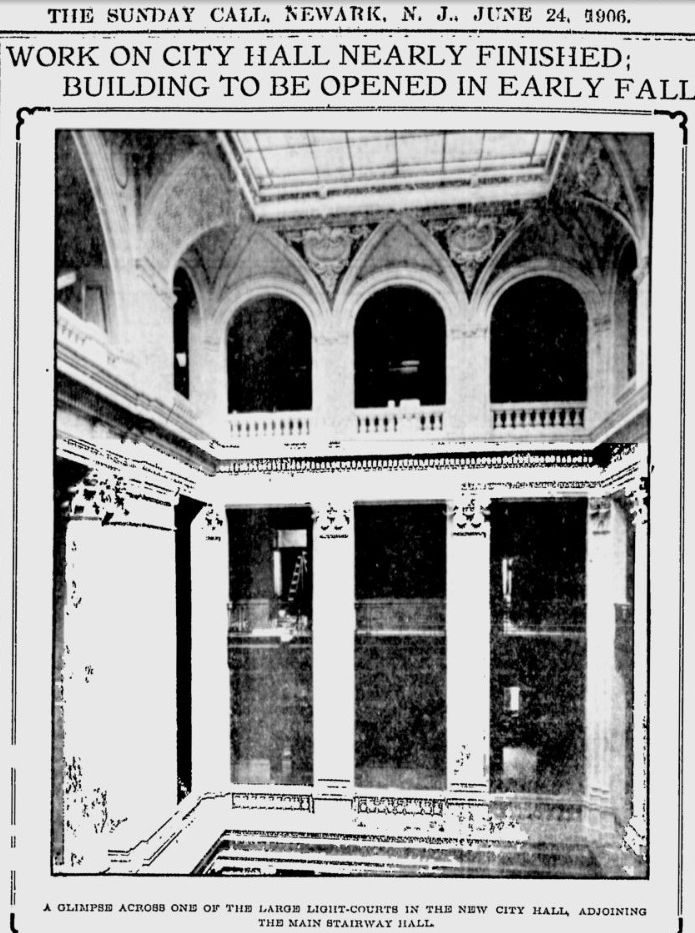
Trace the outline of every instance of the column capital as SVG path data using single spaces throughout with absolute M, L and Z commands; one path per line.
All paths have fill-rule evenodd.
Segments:
M 222 532 L 224 524 L 224 510 L 219 508 L 209 502 L 203 509 L 204 535 L 206 541 L 217 542 L 222 541 Z
M 647 476 L 642 476 L 637 478 L 636 482 L 625 490 L 625 494 L 628 508 L 632 521 L 635 526 L 646 524 L 648 520 L 649 500 L 649 480 Z
M 595 497 L 588 500 L 588 523 L 589 531 L 593 534 L 607 534 L 610 530 L 610 523 L 612 504 L 613 500 L 609 497 Z
M 134 476 L 105 465 L 99 465 L 92 468 L 82 480 L 70 487 L 64 505 L 67 520 L 79 520 L 98 521 L 103 525 L 112 524 L 151 525 L 167 529 L 173 527 L 173 510 L 179 499 L 179 489 L 160 483 L 153 479 Z M 166 510 L 167 517 L 163 518 L 162 508 Z
M 489 529 L 490 497 L 488 493 L 475 491 L 465 492 L 455 500 L 449 501 L 447 509 L 447 516 L 450 520 L 451 533 L 455 536 L 478 535 L 486 535 Z
M 69 498 L 66 503 L 68 519 L 74 520 L 78 519 L 97 520 L 106 525 L 114 519 L 125 519 L 130 515 L 132 503 L 125 476 L 102 466 L 92 469 L 83 479 L 68 490 Z
M 647 258 L 642 258 L 634 270 L 632 276 L 635 283 L 640 284 L 646 277 L 649 271 L 649 262 Z
M 329 501 L 312 506 L 312 515 L 318 538 L 322 540 L 329 539 L 346 539 L 352 534 L 353 522 L 353 504 Z

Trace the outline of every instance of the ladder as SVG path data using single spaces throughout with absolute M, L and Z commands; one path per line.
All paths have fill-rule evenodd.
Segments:
M 287 600 L 289 606 L 296 600 L 297 594 L 303 581 L 304 575 L 307 569 L 307 551 L 303 549 L 298 556 L 295 564 L 288 591 Z

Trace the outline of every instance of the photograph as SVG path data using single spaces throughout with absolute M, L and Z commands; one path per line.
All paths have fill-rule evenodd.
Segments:
M 381 876 L 635 880 L 648 878 L 650 302 L 654 149 L 653 133 L 547 129 L 456 129 L 463 119 L 441 121 L 448 129 L 297 129 L 234 115 L 238 130 L 119 128 L 117 113 L 55 134 L 55 260 L 55 373 L 50 865 L 52 875 Z

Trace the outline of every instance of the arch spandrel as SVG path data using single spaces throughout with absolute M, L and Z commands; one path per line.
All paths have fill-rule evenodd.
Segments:
M 406 218 L 397 218 L 385 222 L 375 229 L 356 254 L 337 292 L 334 304 L 334 313 L 341 329 L 350 329 L 361 305 L 375 292 L 382 288 L 400 285 L 420 288 L 434 298 L 444 311 L 448 328 L 462 327 L 468 310 L 468 300 L 461 282 L 450 261 L 437 242 L 421 225 Z

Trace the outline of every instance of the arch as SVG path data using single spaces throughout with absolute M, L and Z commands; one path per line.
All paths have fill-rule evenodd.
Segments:
M 398 283 L 375 291 L 362 304 L 356 314 L 354 325 L 354 398 L 356 407 L 380 407 L 416 398 L 421 405 L 442 405 L 446 399 L 446 320 L 443 310 L 432 296 L 421 289 Z
M 596 284 L 579 270 L 565 262 L 549 259 L 539 259 L 529 261 L 509 269 L 491 280 L 474 309 L 474 326 L 488 331 L 493 309 L 502 294 L 513 285 L 527 278 L 538 276 L 560 279 L 575 289 L 580 295 L 584 303 L 589 323 L 593 322 L 602 315 L 603 296 Z
M 311 324 L 305 311 L 299 304 L 281 295 L 266 292 L 245 302 L 237 308 L 227 327 L 227 390 L 229 411 L 245 413 L 257 411 L 306 411 L 312 408 L 312 335 Z
M 330 308 L 327 297 L 318 280 L 298 254 L 283 238 L 273 231 L 265 228 L 261 230 L 242 228 L 235 237 L 218 273 L 218 283 L 213 292 L 213 302 L 217 308 L 216 317 L 228 308 L 230 299 L 245 292 L 250 286 L 256 288 L 277 289 L 302 305 L 314 324 L 323 316 L 329 314 Z M 294 297 L 288 293 L 290 289 L 294 290 Z
M 281 277 L 271 276 L 263 276 L 256 278 L 243 280 L 227 293 L 223 301 L 219 302 L 210 321 L 208 339 L 212 342 L 224 346 L 229 328 L 236 314 L 242 306 L 257 298 L 273 294 L 297 304 L 305 313 L 314 334 L 318 331 L 325 313 L 325 309 L 308 288 Z
M 558 401 L 585 401 L 587 397 L 587 313 L 581 296 L 575 288 L 557 277 L 537 275 L 525 278 L 509 286 L 499 297 L 492 310 L 490 322 L 490 399 L 492 403 Z
M 149 196 L 144 212 L 142 252 L 167 281 L 171 281 L 179 259 L 199 236 L 212 228 L 237 220 L 241 207 L 241 196 L 236 189 L 231 189 L 218 165 L 203 148 L 198 148 L 178 160 Z
M 422 225 L 404 216 L 385 221 L 376 228 L 358 250 L 340 284 L 334 300 L 334 313 L 339 325 L 348 329 L 352 327 L 358 310 L 371 291 L 387 285 L 404 283 L 418 287 L 431 293 L 445 311 L 448 322 L 453 328 L 457 315 L 463 316 L 468 305 L 468 298 L 459 277 L 446 253 Z M 377 254 L 379 247 L 398 227 L 403 227 L 411 241 L 415 240 L 427 261 L 418 266 L 411 256 L 404 256 L 399 260 L 364 274 L 364 270 L 369 268 L 369 259 Z

